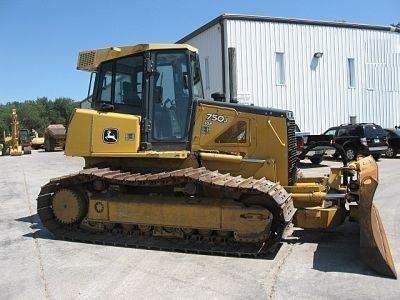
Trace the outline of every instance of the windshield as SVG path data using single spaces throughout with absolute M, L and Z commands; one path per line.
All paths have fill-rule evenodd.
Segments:
M 365 137 L 368 139 L 380 137 L 386 136 L 387 135 L 385 131 L 378 125 L 366 125 L 365 128 Z
M 154 123 L 153 138 L 157 140 L 182 140 L 185 136 L 186 138 L 190 99 L 189 88 L 189 79 L 190 77 L 188 65 L 188 53 L 183 51 L 175 52 L 170 51 L 166 52 L 157 52 L 155 56 L 155 67 L 156 71 L 154 80 L 153 91 L 153 117 Z

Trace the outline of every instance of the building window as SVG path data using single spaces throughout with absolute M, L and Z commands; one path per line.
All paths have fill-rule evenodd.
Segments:
M 349 88 L 355 88 L 356 86 L 355 66 L 355 59 L 353 58 L 348 58 L 348 80 Z
M 284 53 L 280 52 L 276 52 L 276 83 L 279 85 L 284 85 L 285 83 L 285 66 Z
M 207 57 L 204 59 L 204 63 L 205 79 L 205 89 L 209 90 L 210 88 L 209 66 L 209 57 Z

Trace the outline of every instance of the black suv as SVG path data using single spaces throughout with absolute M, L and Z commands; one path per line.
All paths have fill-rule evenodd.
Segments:
M 381 126 L 371 123 L 359 123 L 357 124 L 348 124 L 330 128 L 323 134 L 328 135 L 333 135 L 333 142 L 334 142 L 340 145 L 344 148 L 347 158 L 350 161 L 356 159 L 357 155 L 372 155 L 377 161 L 388 148 L 387 141 L 387 133 L 383 130 Z
M 389 158 L 394 158 L 400 151 L 400 129 L 398 128 L 394 129 L 385 129 L 385 130 L 388 134 L 388 148 L 385 153 L 385 156 Z

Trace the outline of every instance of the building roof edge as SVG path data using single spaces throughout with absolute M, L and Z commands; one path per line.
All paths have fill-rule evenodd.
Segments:
M 313 20 L 305 19 L 289 18 L 277 17 L 263 16 L 251 15 L 229 14 L 225 13 L 215 18 L 210 21 L 189 34 L 178 40 L 176 43 L 184 43 L 203 32 L 216 25 L 216 24 L 220 24 L 223 20 L 234 20 L 253 21 L 294 24 L 307 25 L 348 28 L 372 30 L 393 32 L 400 33 L 400 28 L 392 26 L 373 25 L 352 23 L 343 22 L 335 21 L 329 21 Z

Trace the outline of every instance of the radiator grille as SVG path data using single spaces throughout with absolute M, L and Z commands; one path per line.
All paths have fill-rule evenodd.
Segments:
M 83 69 L 84 70 L 93 68 L 95 60 L 95 56 L 96 52 L 94 51 L 88 51 L 86 52 L 81 52 L 79 55 L 78 64 L 77 68 L 79 69 Z
M 294 185 L 297 179 L 297 160 L 296 147 L 295 126 L 295 120 L 291 119 L 293 120 L 289 120 L 287 129 L 288 131 L 288 165 L 289 185 Z

